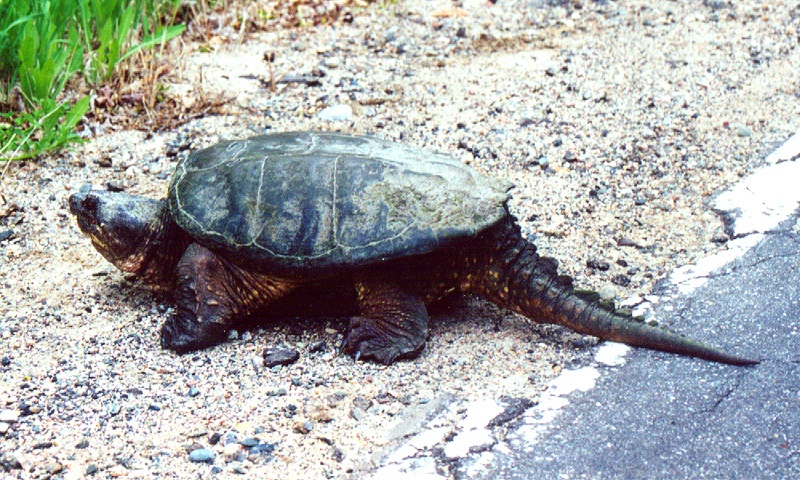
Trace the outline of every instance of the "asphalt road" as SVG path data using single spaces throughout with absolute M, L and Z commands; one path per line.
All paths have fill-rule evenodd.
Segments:
M 681 332 L 742 355 L 762 360 L 755 367 L 735 367 L 638 349 L 626 355 L 626 364 L 600 376 L 594 389 L 576 395 L 534 443 L 509 441 L 510 449 L 497 455 L 483 474 L 469 477 L 504 479 L 800 479 L 800 234 L 797 211 L 743 256 L 710 275 L 706 283 L 689 295 L 656 306 L 657 318 L 679 320 Z

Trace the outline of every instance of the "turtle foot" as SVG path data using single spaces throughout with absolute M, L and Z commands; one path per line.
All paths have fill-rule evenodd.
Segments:
M 221 343 L 225 338 L 226 329 L 221 325 L 214 323 L 199 323 L 195 321 L 174 317 L 168 320 L 162 325 L 160 333 L 160 344 L 163 349 L 171 350 L 180 355 L 199 350 Z
M 407 338 L 385 330 L 379 321 L 369 318 L 356 316 L 350 318 L 350 329 L 341 346 L 342 352 L 353 356 L 356 360 L 361 359 L 369 360 L 386 365 L 390 365 L 397 360 L 417 357 L 421 351 L 424 345 L 425 338 Z

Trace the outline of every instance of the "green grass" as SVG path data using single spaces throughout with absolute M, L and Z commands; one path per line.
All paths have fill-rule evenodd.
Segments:
M 30 158 L 80 140 L 73 129 L 89 108 L 89 97 L 76 98 L 64 90 L 80 71 L 84 80 L 92 87 L 111 80 L 123 62 L 136 53 L 163 43 L 181 34 L 186 26 L 172 25 L 180 0 L 0 0 L 0 160 Z

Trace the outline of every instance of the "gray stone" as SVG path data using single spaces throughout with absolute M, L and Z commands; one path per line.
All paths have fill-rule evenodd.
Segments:
M 212 451 L 204 448 L 199 448 L 201 449 L 196 449 L 189 453 L 189 457 L 192 462 L 201 463 L 213 463 L 214 455 Z
M 293 349 L 282 347 L 270 347 L 265 349 L 263 353 L 264 365 L 267 369 L 278 365 L 289 365 L 295 362 L 299 359 L 299 352 Z
M 240 443 L 243 447 L 247 448 L 251 448 L 257 445 L 258 445 L 259 441 L 256 438 L 250 437 L 241 441 Z
M 371 408 L 373 404 L 372 400 L 361 397 L 357 397 L 353 399 L 353 405 L 363 411 L 367 411 Z
M 598 290 L 598 294 L 602 300 L 612 300 L 617 297 L 617 292 L 615 288 L 611 285 L 607 285 Z

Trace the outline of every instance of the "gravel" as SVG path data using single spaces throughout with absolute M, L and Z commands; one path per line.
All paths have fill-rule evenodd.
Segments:
M 169 298 L 132 281 L 108 265 L 78 230 L 66 207 L 69 193 L 88 185 L 162 197 L 174 164 L 192 150 L 222 140 L 273 131 L 319 129 L 371 135 L 449 153 L 480 170 L 516 183 L 511 206 L 526 235 L 582 287 L 604 290 L 617 301 L 646 293 L 673 269 L 726 247 L 721 222 L 708 207 L 709 198 L 758 166 L 766 153 L 796 130 L 800 118 L 798 32 L 800 9 L 781 2 L 567 1 L 427 2 L 416 0 L 363 8 L 347 23 L 252 34 L 229 44 L 195 45 L 169 89 L 190 99 L 205 92 L 227 95 L 227 114 L 198 119 L 170 132 L 107 131 L 65 155 L 12 164 L 1 181 L 0 228 L 0 478 L 163 477 L 186 479 L 218 473 L 264 478 L 365 478 L 410 429 L 436 413 L 444 429 L 460 414 L 444 409 L 448 398 L 512 398 L 535 403 L 546 383 L 566 366 L 585 362 L 595 342 L 555 327 L 536 325 L 476 299 L 457 301 L 434 312 L 430 340 L 420 358 L 385 368 L 336 355 L 346 324 L 337 318 L 292 319 L 265 324 L 211 349 L 179 357 L 158 348 L 157 328 L 173 311 Z M 292 364 L 267 367 L 261 353 L 269 345 L 281 345 L 300 354 Z M 280 83 L 272 93 L 264 52 L 275 52 L 275 74 L 302 80 Z

